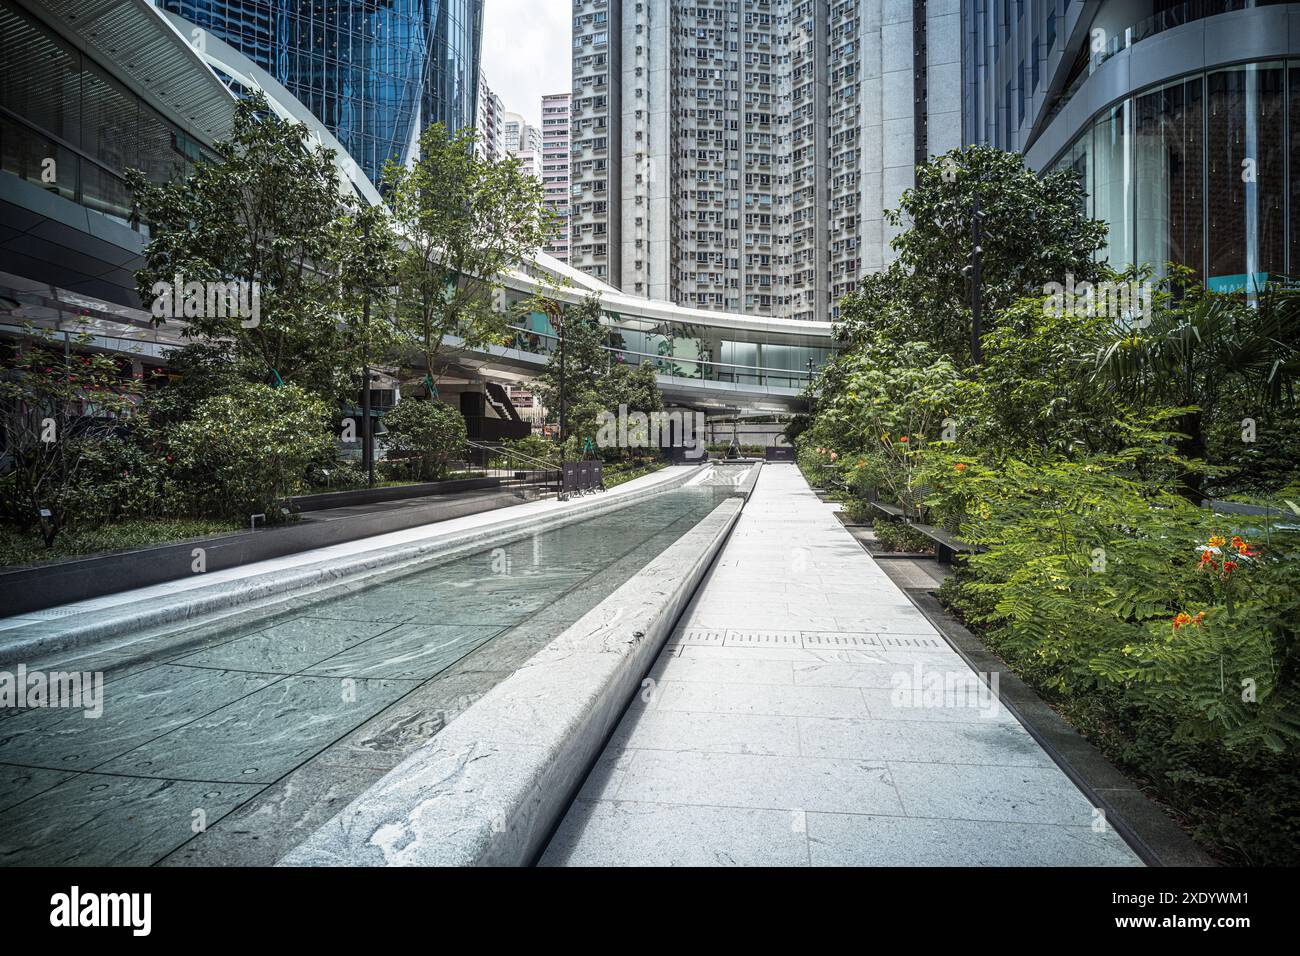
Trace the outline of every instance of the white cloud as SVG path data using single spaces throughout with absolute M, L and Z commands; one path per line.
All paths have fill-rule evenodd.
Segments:
M 519 113 L 533 123 L 540 124 L 542 95 L 569 91 L 571 87 L 571 38 L 572 0 L 485 0 L 482 47 L 482 66 L 488 85 L 502 99 L 505 110 Z

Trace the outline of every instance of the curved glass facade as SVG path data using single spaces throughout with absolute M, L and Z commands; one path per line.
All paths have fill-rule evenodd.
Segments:
M 1266 61 L 1185 76 L 1117 102 L 1095 117 L 1058 158 L 1053 168 L 1075 168 L 1088 190 L 1088 213 L 1110 224 L 1110 241 L 1102 256 L 1117 268 L 1134 262 L 1149 264 L 1162 276 L 1169 261 L 1190 267 L 1209 288 L 1223 291 L 1258 288 L 1270 277 L 1300 274 L 1300 61 Z
M 406 161 L 415 135 L 426 125 L 439 121 L 456 130 L 474 125 L 483 0 L 162 0 L 161 6 L 224 40 L 274 77 L 326 125 L 374 184 L 388 159 Z
M 0 170 L 125 223 L 130 215 L 131 197 L 122 174 L 133 168 L 143 170 L 152 181 L 162 183 L 189 173 L 198 159 L 212 156 L 202 145 L 151 108 L 96 61 L 10 0 L 0 0 L 0 133 Z

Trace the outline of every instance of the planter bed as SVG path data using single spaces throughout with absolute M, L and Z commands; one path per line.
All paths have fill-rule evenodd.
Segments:
M 499 508 L 521 502 L 514 492 L 487 488 L 463 497 L 443 495 L 405 505 L 352 514 L 331 515 L 327 512 L 309 512 L 297 523 L 180 541 L 83 558 L 74 558 L 0 572 L 0 591 L 4 596 L 0 616 L 24 614 L 92 598 L 188 577 L 194 572 L 195 548 L 202 548 L 206 571 L 211 572 Z

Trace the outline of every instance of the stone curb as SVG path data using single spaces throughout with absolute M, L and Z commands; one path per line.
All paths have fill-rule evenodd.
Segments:
M 524 866 L 534 863 L 582 784 L 740 514 L 744 498 L 734 495 L 508 678 L 450 723 L 442 732 L 351 803 L 277 864 L 283 866 Z
M 421 541 L 371 550 L 285 570 L 268 572 L 174 593 L 165 599 L 155 597 L 85 611 L 0 632 L 0 666 L 129 635 L 141 639 L 154 636 L 151 632 L 196 619 L 249 613 L 268 614 L 276 605 L 328 590 L 353 589 L 372 583 L 374 578 L 399 573 L 407 566 L 449 560 L 491 545 L 499 545 L 608 512 L 680 487 L 699 471 L 694 469 L 654 485 L 622 494 L 617 490 L 568 502 L 565 508 L 533 516 L 507 518 L 456 534 L 435 536 Z

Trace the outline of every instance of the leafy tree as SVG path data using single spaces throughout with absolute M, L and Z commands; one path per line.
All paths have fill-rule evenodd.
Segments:
M 1113 326 L 1113 320 L 1083 311 L 1055 310 L 1045 298 L 1025 297 L 1000 313 L 996 326 L 985 338 L 983 365 L 968 369 L 958 388 L 957 434 L 965 447 L 993 456 L 1020 455 L 1035 448 L 1065 455 L 1094 454 L 1121 450 L 1127 437 L 1116 423 L 1128 414 L 1129 407 L 1121 395 L 1100 385 L 1092 379 L 1096 350 Z
M 404 339 L 421 355 L 427 372 L 437 375 L 437 358 L 448 350 L 448 338 L 459 337 L 467 349 L 505 342 L 509 319 L 500 297 L 503 275 L 544 244 L 550 215 L 544 205 L 542 184 L 523 171 L 517 159 L 485 159 L 476 153 L 474 130 L 453 133 L 440 123 L 429 126 L 420 137 L 420 158 L 410 166 L 390 162 L 382 175 L 394 226 L 404 241 L 397 258 L 398 320 Z
M 206 515 L 247 519 L 249 514 L 264 513 L 269 521 L 278 521 L 287 498 L 303 489 L 308 468 L 314 463 L 333 457 L 335 450 L 331 409 L 323 400 L 297 385 L 289 384 L 277 388 L 257 383 L 238 383 L 229 391 L 202 401 L 188 419 L 169 429 L 168 440 L 182 484 L 192 497 L 194 508 Z
M 28 340 L 19 345 L 9 367 L 0 372 L 0 420 L 6 461 L 0 473 L 0 511 L 23 531 L 36 528 L 48 549 L 76 516 L 88 513 L 90 501 L 85 479 L 93 470 L 98 448 L 132 415 L 142 386 L 119 366 L 118 360 L 97 352 L 64 350 L 49 331 L 27 328 Z M 76 344 L 83 347 L 90 342 L 89 334 L 77 335 Z
M 648 363 L 634 365 L 622 362 L 614 362 L 602 384 L 602 388 L 610 397 L 610 404 L 615 408 L 625 404 L 630 411 L 648 413 L 663 410 L 662 393 L 658 386 L 654 366 Z
M 398 457 L 411 459 L 415 477 L 428 482 L 442 477 L 447 462 L 464 449 L 466 438 L 466 423 L 459 410 L 436 400 L 406 399 L 389 409 L 383 416 L 383 422 L 388 431 L 384 440 L 389 449 Z
M 981 285 L 985 328 L 993 328 L 996 314 L 1026 294 L 1040 294 L 1047 282 L 1097 281 L 1101 269 L 1092 256 L 1105 245 L 1106 225 L 1083 215 L 1085 192 L 1076 174 L 1069 170 L 1041 175 L 1024 168 L 1022 156 L 985 146 L 968 146 L 937 157 L 916 170 L 916 186 L 903 194 L 899 209 L 886 213 L 889 223 L 906 229 L 892 241 L 898 261 L 878 276 L 864 280 L 861 290 L 843 301 L 838 333 L 848 343 L 860 339 L 864 328 L 885 332 L 894 341 L 928 340 L 964 365 L 969 359 L 971 319 L 969 275 L 977 195 L 982 226 Z
M 605 410 L 617 411 L 617 401 L 610 407 L 610 395 L 602 394 L 601 384 L 610 371 L 611 354 L 606 347 L 606 330 L 601 323 L 602 311 L 599 295 L 590 295 L 575 305 L 544 304 L 544 308 L 552 315 L 563 341 L 563 390 L 565 410 L 561 431 L 566 440 L 575 439 L 575 450 L 581 450 L 584 439 L 596 437 L 598 413 Z M 549 357 L 547 366 L 539 377 L 538 391 L 547 410 L 548 420 L 558 422 L 561 402 L 561 351 L 558 347 Z
M 340 398 L 349 391 L 358 361 L 356 335 L 349 331 L 359 320 L 359 302 L 352 288 L 362 280 L 382 286 L 389 257 L 375 253 L 384 243 L 384 220 L 378 211 L 366 210 L 341 189 L 332 152 L 313 145 L 305 126 L 278 118 L 259 95 L 238 103 L 231 137 L 218 145 L 221 162 L 199 162 L 189 178 L 154 185 L 138 170 L 127 175 L 135 197 L 134 218 L 147 221 L 152 232 L 136 282 L 142 301 L 166 322 L 164 306 L 178 277 L 182 283 L 235 283 L 250 296 L 255 282 L 260 298 L 255 316 L 231 313 L 208 302 L 183 314 L 186 336 L 207 343 L 229 342 L 238 375 L 251 382 L 295 382 L 322 395 Z M 361 241 L 367 222 L 375 238 L 368 244 Z

